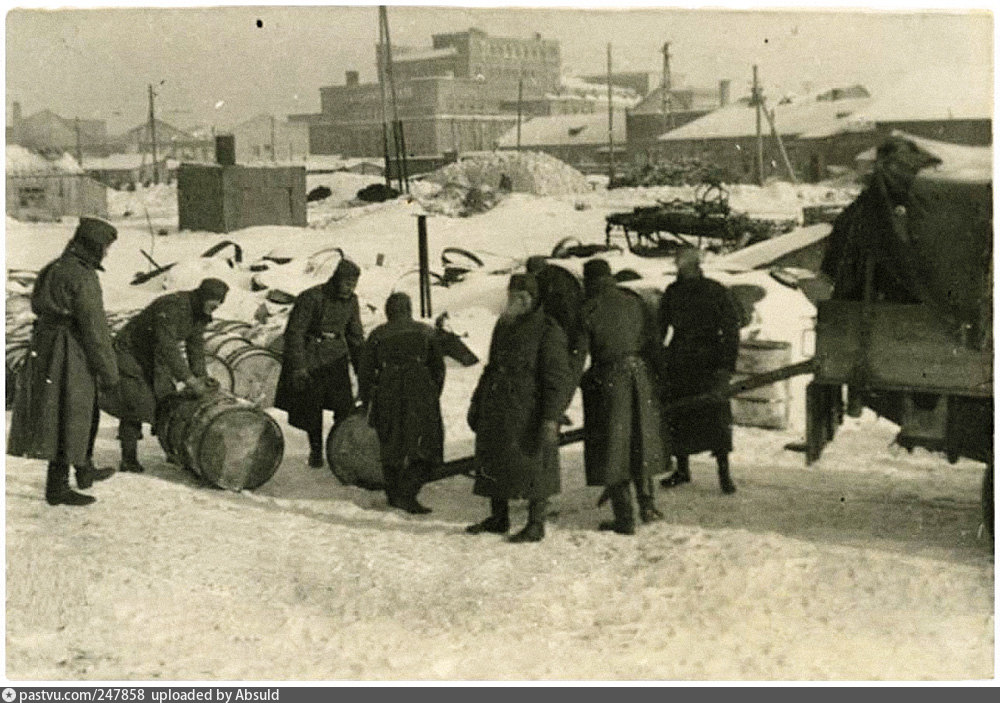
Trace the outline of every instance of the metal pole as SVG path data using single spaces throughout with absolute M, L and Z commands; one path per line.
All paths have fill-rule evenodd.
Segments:
M 397 132 L 395 142 L 399 151 L 397 151 L 397 163 L 400 168 L 399 179 L 401 192 L 409 192 L 405 161 L 405 142 L 402 131 L 402 123 L 399 117 L 397 97 L 394 82 L 392 67 L 392 56 L 391 39 L 389 29 L 386 6 L 380 6 L 379 10 L 385 39 L 384 69 L 389 87 L 389 93 L 391 100 L 393 125 Z
M 763 185 L 764 180 L 763 157 L 763 144 L 761 114 L 761 100 L 760 87 L 758 81 L 758 68 L 756 64 L 753 67 L 753 79 L 752 98 L 756 111 L 756 157 L 757 177 L 758 185 Z
M 663 44 L 663 88 L 662 105 L 667 132 L 673 129 L 672 100 L 672 78 L 670 68 L 670 52 L 669 54 L 670 41 Z
M 523 87 L 523 78 L 519 75 L 518 88 L 517 113 L 516 147 L 519 152 L 521 148 L 521 133 L 522 111 Z
M 83 163 L 82 154 L 81 139 L 80 126 L 78 117 L 75 117 L 75 125 L 76 147 L 76 154 L 78 163 L 82 169 Z
M 275 132 L 275 119 L 272 115 L 270 118 L 271 136 L 271 148 L 272 162 L 276 162 L 276 155 Z
M 385 52 L 385 33 L 379 9 L 379 42 L 378 46 L 379 56 L 378 66 L 379 70 L 378 77 L 381 101 L 382 136 L 385 167 L 385 174 L 386 188 L 391 187 L 391 167 L 389 151 L 388 129 L 388 113 L 386 103 L 387 99 L 385 85 L 385 67 L 386 63 Z
M 777 129 L 774 114 L 774 109 L 768 110 L 765 103 L 762 106 L 770 126 L 772 134 L 777 143 L 781 157 L 790 179 L 794 185 L 798 183 L 793 169 L 782 139 Z
M 157 151 L 155 122 L 154 93 L 152 83 L 148 85 L 149 98 L 149 117 L 151 144 L 152 165 L 153 173 L 153 180 L 154 184 L 158 184 Z
M 417 221 L 418 227 L 419 282 L 421 318 L 428 318 L 432 316 L 429 261 L 428 252 L 427 225 L 427 215 L 420 214 Z
M 615 167 L 613 128 L 612 85 L 611 83 L 612 69 L 612 47 L 610 43 L 607 46 L 607 84 L 608 107 L 608 133 L 609 155 L 608 176 L 609 174 L 609 188 L 612 184 L 614 179 Z

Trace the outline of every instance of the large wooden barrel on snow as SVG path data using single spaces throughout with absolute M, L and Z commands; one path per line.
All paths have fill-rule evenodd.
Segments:
M 170 397 L 157 422 L 157 435 L 160 443 L 169 458 L 191 470 L 213 485 L 230 490 L 254 489 L 266 483 L 276 472 L 283 458 L 284 444 L 282 432 L 276 421 L 252 403 L 220 390 L 200 398 L 187 397 L 180 394 Z
M 216 380 L 222 389 L 229 392 L 233 392 L 234 380 L 232 371 L 224 361 L 214 354 L 206 352 L 205 357 L 205 364 L 208 377 Z
M 778 429 L 783 429 L 788 425 L 789 402 L 789 389 L 787 380 L 741 393 L 732 398 L 731 403 L 734 423 L 738 425 Z M 783 341 L 754 339 L 741 342 L 736 365 L 736 380 L 752 375 L 778 369 L 791 364 L 791 344 Z
M 385 485 L 384 475 L 381 464 L 379 439 L 375 430 L 368 425 L 367 417 L 362 413 L 355 413 L 333 428 L 328 435 L 325 448 L 328 465 L 335 476 L 341 483 L 373 490 L 383 489 Z

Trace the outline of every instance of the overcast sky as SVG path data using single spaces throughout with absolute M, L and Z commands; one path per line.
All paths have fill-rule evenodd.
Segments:
M 26 115 L 47 107 L 66 117 L 104 118 L 113 132 L 146 118 L 146 84 L 166 81 L 158 88 L 158 117 L 182 127 L 200 123 L 223 126 L 258 113 L 318 112 L 320 86 L 342 83 L 345 69 L 359 69 L 363 80 L 375 80 L 376 7 L 275 7 L 163 9 L 13 10 L 7 14 L 6 104 L 19 99 Z M 474 26 L 496 35 L 531 37 L 536 31 L 561 42 L 564 73 L 604 72 L 606 44 L 611 42 L 616 70 L 660 70 L 662 42 L 671 40 L 672 70 L 693 87 L 714 87 L 720 78 L 732 78 L 734 93 L 749 88 L 752 63 L 758 63 L 765 84 L 773 91 L 797 89 L 807 82 L 814 86 L 861 82 L 876 93 L 909 72 L 928 67 L 953 69 L 957 81 L 972 68 L 993 66 L 993 18 L 982 11 L 955 14 L 870 12 L 654 10 L 625 11 L 406 7 L 389 7 L 390 28 L 394 44 L 429 45 L 431 33 L 461 30 Z

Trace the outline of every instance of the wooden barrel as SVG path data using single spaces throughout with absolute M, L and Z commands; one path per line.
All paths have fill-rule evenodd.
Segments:
M 734 423 L 738 425 L 774 429 L 783 429 L 787 427 L 789 407 L 789 387 L 787 380 L 741 393 L 732 398 L 731 403 Z M 778 369 L 791 363 L 791 346 L 788 342 L 772 340 L 747 340 L 740 344 L 736 367 L 736 380 L 748 376 Z
M 248 323 L 236 320 L 213 320 L 206 328 L 206 333 L 243 333 L 252 329 L 252 326 Z
M 233 373 L 229 366 L 224 361 L 214 354 L 206 353 L 205 358 L 206 371 L 209 377 L 218 381 L 222 389 L 229 392 L 233 392 L 234 384 Z
M 331 430 L 326 441 L 326 456 L 329 467 L 337 479 L 345 485 L 353 485 L 372 490 L 384 490 L 385 484 L 380 455 L 380 446 L 377 434 L 368 424 L 367 417 L 362 413 L 355 413 Z
M 232 392 L 239 397 L 249 400 L 264 408 L 273 407 L 281 365 L 280 358 L 270 350 L 253 345 L 246 345 L 223 358 L 233 378 Z
M 220 332 L 211 334 L 205 336 L 205 347 L 206 353 L 212 353 L 223 359 L 237 350 L 251 343 L 238 334 L 227 332 Z
M 254 489 L 266 483 L 277 471 L 283 457 L 284 443 L 282 432 L 276 421 L 253 404 L 221 391 L 199 398 L 189 398 L 178 395 L 170 398 L 157 423 L 157 437 L 168 457 L 181 464 L 214 485 L 229 490 Z

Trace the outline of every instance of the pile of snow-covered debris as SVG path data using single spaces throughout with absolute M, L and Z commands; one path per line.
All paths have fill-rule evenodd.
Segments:
M 23 175 L 47 173 L 79 174 L 83 172 L 80 166 L 74 158 L 68 154 L 64 153 L 57 159 L 49 159 L 20 145 L 8 144 L 5 151 L 6 165 L 5 169 L 8 175 Z
M 563 195 L 588 192 L 591 188 L 586 179 L 580 172 L 554 157 L 538 152 L 497 151 L 484 154 L 478 154 L 449 165 L 429 175 L 428 180 L 442 184 L 454 184 L 466 188 L 487 188 L 497 191 L 505 190 L 508 182 L 510 191 L 544 195 Z

